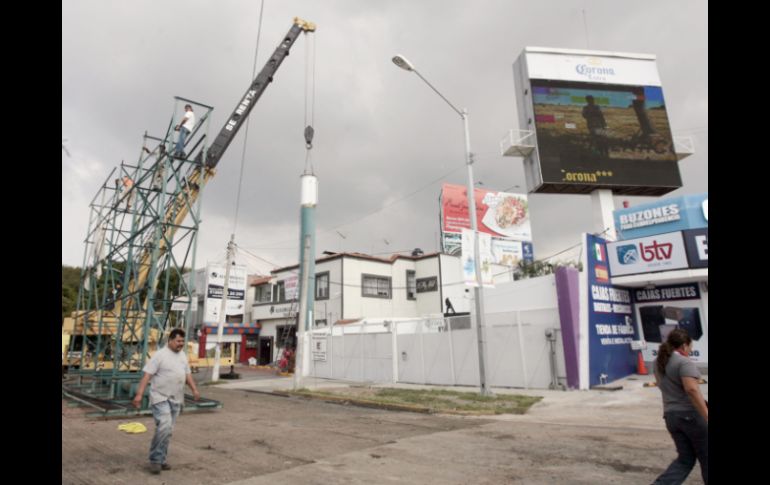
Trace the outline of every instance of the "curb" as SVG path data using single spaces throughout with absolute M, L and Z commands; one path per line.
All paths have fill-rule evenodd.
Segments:
M 468 411 L 460 410 L 435 410 L 425 407 L 401 404 L 385 403 L 342 396 L 336 396 L 296 393 L 281 391 L 274 391 L 271 393 L 284 397 L 298 397 L 319 400 L 336 404 L 346 404 L 369 408 L 382 409 L 394 411 L 411 412 L 426 414 L 444 414 L 464 416 L 495 416 L 499 414 L 492 412 Z M 511 412 L 502 414 L 523 415 L 527 412 L 521 413 Z
M 273 393 L 287 397 L 299 397 L 309 399 L 320 400 L 337 404 L 349 404 L 364 407 L 390 410 L 397 411 L 416 412 L 418 413 L 429 414 L 433 413 L 430 408 L 415 406 L 381 403 L 374 401 L 338 396 L 320 395 L 297 393 L 293 393 L 277 391 L 273 391 Z

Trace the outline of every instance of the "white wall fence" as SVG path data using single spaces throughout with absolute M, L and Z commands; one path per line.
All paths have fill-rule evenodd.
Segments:
M 316 330 L 312 333 L 310 345 L 311 350 L 309 376 L 359 382 L 380 383 L 394 382 L 424 384 L 479 386 L 477 333 L 474 318 L 462 317 L 384 320 L 380 323 L 351 324 Z M 556 388 L 566 385 L 564 354 L 557 308 L 486 314 L 482 336 L 484 346 L 487 385 L 491 387 L 534 388 Z

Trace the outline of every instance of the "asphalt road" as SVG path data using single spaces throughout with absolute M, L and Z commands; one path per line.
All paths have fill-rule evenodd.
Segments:
M 149 417 L 103 421 L 86 418 L 84 409 L 70 407 L 62 400 L 62 484 L 268 484 L 281 483 L 304 484 L 492 484 L 511 483 L 534 484 L 591 484 L 606 483 L 649 484 L 675 456 L 675 450 L 661 418 L 659 390 L 643 387 L 639 379 L 617 392 L 581 391 L 542 391 L 546 398 L 523 416 L 471 417 L 430 415 L 356 407 L 214 386 L 204 388 L 204 396 L 223 401 L 223 409 L 212 412 L 182 414 L 177 423 L 167 459 L 174 468 L 157 476 L 148 474 L 147 455 L 154 425 Z M 149 429 L 145 434 L 127 434 L 116 429 L 120 423 L 140 421 Z M 686 484 L 702 483 L 697 465 Z

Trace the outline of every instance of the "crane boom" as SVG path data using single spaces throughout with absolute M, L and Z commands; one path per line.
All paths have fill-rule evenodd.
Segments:
M 289 54 L 289 50 L 302 32 L 315 32 L 316 25 L 295 17 L 292 26 L 284 38 L 250 86 L 207 151 L 205 157 L 205 171 L 202 163 L 203 151 L 199 152 L 195 159 L 198 165 L 188 177 L 189 185 L 169 201 L 163 222 L 169 224 L 166 234 L 159 242 L 159 254 L 163 255 L 168 249 L 167 241 L 172 241 L 176 230 L 188 214 L 190 208 L 198 198 L 200 190 L 215 173 L 215 168 L 256 103 L 272 81 L 274 75 L 283 61 Z M 130 294 L 143 287 L 151 270 L 153 250 L 145 249 L 139 260 L 139 272 L 136 279 L 129 282 L 128 289 Z
M 252 109 L 267 87 L 273 80 L 273 76 L 289 53 L 291 47 L 302 32 L 315 31 L 315 25 L 295 17 L 293 25 L 280 44 L 250 86 L 207 151 L 205 159 L 205 166 L 215 168 L 218 163 Z M 200 152 L 196 158 L 196 162 L 200 163 L 203 156 Z

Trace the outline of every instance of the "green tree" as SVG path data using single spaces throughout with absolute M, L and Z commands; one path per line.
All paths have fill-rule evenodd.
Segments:
M 77 299 L 80 286 L 81 268 L 62 265 L 62 320 L 77 309 Z M 122 284 L 124 271 L 126 266 L 124 262 L 114 262 L 110 264 L 106 264 L 102 276 L 96 283 L 96 289 L 97 295 L 103 296 L 105 285 L 110 291 L 118 283 Z M 173 269 L 169 268 L 159 275 L 156 290 L 156 296 L 163 294 L 168 280 L 169 299 L 179 295 L 179 286 L 181 275 Z M 140 292 L 140 301 L 144 301 L 148 288 L 144 287 Z M 182 272 L 187 272 L 190 268 L 183 268 Z
M 76 310 L 76 303 L 80 281 L 81 268 L 62 265 L 62 320 Z
M 553 263 L 539 260 L 537 261 L 529 262 L 522 260 L 518 263 L 515 273 L 516 279 L 524 279 L 534 277 L 542 276 L 555 273 L 556 269 L 560 267 L 571 267 L 577 269 L 578 271 L 582 271 L 582 263 L 574 261 L 557 261 Z

